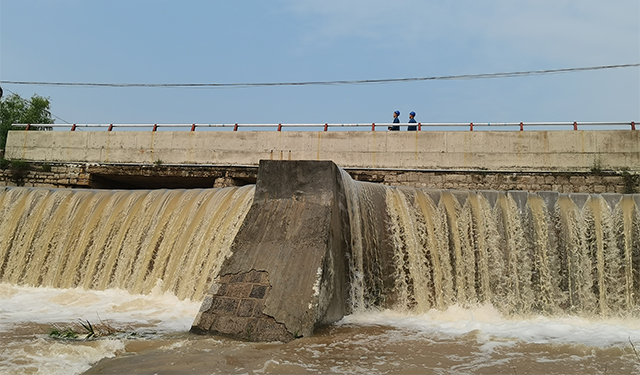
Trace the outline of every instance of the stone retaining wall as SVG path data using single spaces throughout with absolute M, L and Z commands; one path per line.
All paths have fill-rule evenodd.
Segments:
M 69 165 L 51 166 L 51 170 L 44 170 L 42 164 L 33 163 L 29 170 L 23 171 L 18 173 L 10 168 L 0 170 L 0 186 L 17 186 L 34 187 L 57 188 L 90 188 L 90 174 L 86 172 L 86 167 L 81 165 Z
M 518 190 L 534 192 L 545 191 L 554 191 L 562 193 L 631 193 L 640 191 L 640 175 L 624 171 L 616 172 L 612 171 L 580 172 L 501 172 L 479 171 L 428 171 L 348 170 L 349 174 L 356 180 L 374 182 L 392 186 L 408 186 L 418 188 L 424 187 L 429 188 L 467 190 L 495 190 L 499 191 Z
M 0 186 L 15 186 L 61 188 L 132 189 L 181 188 L 201 188 L 239 186 L 256 183 L 257 167 L 203 166 L 147 165 L 126 165 L 71 163 L 43 163 L 31 162 L 29 170 L 15 171 L 8 167 L 0 170 Z
M 215 187 L 238 186 L 255 183 L 257 175 L 257 167 L 201 166 L 145 165 L 117 165 L 55 164 L 31 163 L 31 169 L 18 176 L 8 168 L 0 171 L 0 186 L 16 186 L 62 188 L 107 188 L 116 189 Z M 421 171 L 361 169 L 350 169 L 346 171 L 356 180 L 373 182 L 393 186 L 424 187 L 442 189 L 477 190 L 519 190 L 535 192 L 542 191 L 554 191 L 564 193 L 628 193 L 640 191 L 640 175 L 625 171 L 561 172 L 512 172 L 490 171 L 459 171 L 439 170 Z M 43 170 L 50 167 L 50 171 Z

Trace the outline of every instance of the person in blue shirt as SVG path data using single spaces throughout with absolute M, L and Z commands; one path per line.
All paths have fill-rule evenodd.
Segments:
M 396 110 L 393 115 L 393 123 L 396 124 L 396 123 L 399 124 L 400 122 L 399 118 L 400 112 L 397 110 Z M 388 129 L 390 131 L 398 131 L 400 130 L 400 126 L 399 125 L 389 126 Z
M 415 117 L 415 113 L 413 110 L 409 115 L 409 119 L 408 123 L 416 123 Z M 417 126 L 413 125 L 409 125 L 407 129 L 409 131 L 417 131 Z

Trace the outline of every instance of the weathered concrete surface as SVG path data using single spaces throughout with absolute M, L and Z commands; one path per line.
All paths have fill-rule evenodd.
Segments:
M 287 341 L 299 336 L 310 336 L 316 327 L 339 320 L 346 312 L 348 301 L 346 259 L 349 243 L 346 237 L 349 229 L 348 215 L 339 170 L 334 163 L 326 161 L 261 161 L 253 203 L 232 245 L 232 256 L 225 261 L 193 324 L 192 331 L 199 333 L 209 332 L 254 341 Z
M 432 131 L 410 132 L 257 132 L 150 132 L 73 132 L 9 131 L 5 158 L 36 161 L 106 163 L 132 163 L 151 164 L 161 161 L 166 164 L 207 164 L 256 166 L 260 160 L 331 160 L 343 168 L 455 169 L 467 169 L 505 171 L 535 170 L 540 171 L 588 171 L 594 168 L 613 170 L 627 169 L 640 172 L 640 131 L 626 130 L 603 131 L 468 131 L 452 132 Z

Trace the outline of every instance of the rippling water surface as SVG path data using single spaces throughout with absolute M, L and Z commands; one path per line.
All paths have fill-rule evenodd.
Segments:
M 158 287 L 150 295 L 137 295 L 121 290 L 90 291 L 73 289 L 33 288 L 0 283 L 0 374 L 194 374 L 308 374 L 331 373 L 358 374 L 576 374 L 590 373 L 629 374 L 640 372 L 640 360 L 632 348 L 640 349 L 640 321 L 632 318 L 591 320 L 568 316 L 560 318 L 533 316 L 526 318 L 505 318 L 489 305 L 466 309 L 454 306 L 444 311 L 431 310 L 419 315 L 391 311 L 371 312 L 347 316 L 337 324 L 326 327 L 313 336 L 288 343 L 249 343 L 218 337 L 192 335 L 187 332 L 200 303 L 180 300 Z M 51 326 L 78 326 L 79 318 L 96 323 L 103 321 L 123 332 L 110 337 L 93 340 L 62 340 L 49 338 Z

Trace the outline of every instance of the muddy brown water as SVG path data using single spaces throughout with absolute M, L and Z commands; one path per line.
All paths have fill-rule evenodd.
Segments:
M 334 374 L 622 374 L 631 374 L 640 372 L 640 359 L 636 357 L 631 348 L 597 348 L 580 345 L 555 345 L 508 341 L 487 343 L 480 343 L 473 332 L 462 337 L 444 338 L 384 326 L 364 327 L 346 325 L 325 328 L 313 337 L 300 339 L 289 343 L 247 343 L 224 338 L 180 334 L 152 341 L 139 340 L 126 343 L 124 352 L 116 357 L 102 360 L 84 374 Z

